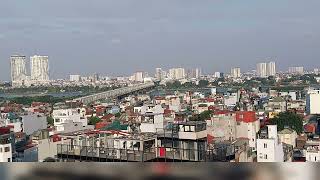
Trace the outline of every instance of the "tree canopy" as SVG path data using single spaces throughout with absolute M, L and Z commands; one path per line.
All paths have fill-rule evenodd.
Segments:
M 94 116 L 92 117 L 91 117 L 87 120 L 89 120 L 89 123 L 87 124 L 92 125 L 97 125 L 95 124 L 101 122 L 101 119 L 98 117 Z
M 270 123 L 274 125 L 277 125 L 278 131 L 280 131 L 284 129 L 286 127 L 288 127 L 294 130 L 299 134 L 302 133 L 303 129 L 303 121 L 302 117 L 292 112 L 284 112 L 280 113 L 275 117 L 271 119 L 270 118 Z
M 208 110 L 206 111 L 205 111 L 199 114 L 194 115 L 188 119 L 191 121 L 204 121 L 208 119 L 210 119 L 212 112 L 213 111 Z
M 53 127 L 54 123 L 54 119 L 52 117 L 48 116 L 47 117 L 47 123 L 48 125 L 52 125 Z

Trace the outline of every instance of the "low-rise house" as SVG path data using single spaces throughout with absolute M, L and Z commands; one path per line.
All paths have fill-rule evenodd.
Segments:
M 304 146 L 304 151 L 306 162 L 320 162 L 320 140 L 317 136 L 316 138 L 311 138 L 307 140 Z
M 280 97 L 276 97 L 269 99 L 269 101 L 266 107 L 265 108 L 266 111 L 268 111 L 283 112 L 287 110 L 287 104 L 286 100 Z
M 79 109 L 74 109 L 68 108 L 66 109 L 54 109 L 52 113 L 52 116 L 54 120 L 54 126 L 55 126 L 70 122 L 75 123 L 81 123 L 81 126 L 87 126 L 88 124 L 87 118 L 83 117 L 81 114 L 81 110 Z
M 3 126 L 9 126 L 13 127 L 13 132 L 23 132 L 29 135 L 38 130 L 47 128 L 47 118 L 44 114 L 27 112 L 20 114 L 13 113 L 9 112 L 11 113 L 2 114 L 2 116 L 0 119 L 0 125 Z
M 260 136 L 257 140 L 257 162 L 284 162 L 284 149 L 282 144 L 278 136 L 277 131 L 277 126 L 275 125 L 268 125 L 266 130 L 267 132 L 266 133 L 267 137 L 264 136 L 266 135 Z
M 255 112 L 251 111 L 237 111 L 236 114 L 236 119 L 237 123 L 236 128 L 236 138 L 246 138 L 249 140 L 248 144 L 250 148 L 255 151 L 256 149 L 256 144 L 257 134 L 260 129 L 260 122 L 257 117 Z
M 12 134 L 10 128 L 11 127 L 0 127 L 0 162 L 12 162 L 13 146 L 12 138 Z
M 206 120 L 208 128 L 208 133 L 216 139 L 218 139 L 222 141 L 232 141 L 236 140 L 236 114 L 232 112 L 228 111 L 216 111 L 210 120 Z
M 287 144 L 291 145 L 294 149 L 296 146 L 296 140 L 298 136 L 295 130 L 294 130 L 290 128 L 287 128 L 283 129 L 284 130 L 278 132 L 279 137 L 281 142 Z
M 57 144 L 60 144 L 61 142 L 61 138 L 57 135 L 49 136 L 49 131 L 47 130 L 42 130 L 35 132 L 32 136 L 32 144 L 36 146 L 37 148 L 37 161 L 42 162 L 47 158 L 56 158 L 57 154 Z
M 161 132 L 157 132 L 158 139 L 157 143 L 157 147 L 159 151 L 157 155 L 158 159 L 164 159 L 174 161 L 205 161 L 206 157 L 207 139 L 207 134 L 208 134 L 206 126 L 206 122 L 196 121 L 190 121 L 186 122 L 178 122 L 177 124 L 173 124 L 171 129 L 165 129 Z

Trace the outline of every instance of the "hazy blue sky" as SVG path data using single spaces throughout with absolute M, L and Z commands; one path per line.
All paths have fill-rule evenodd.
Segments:
M 13 54 L 22 54 L 28 56 L 36 54 L 49 55 L 51 74 L 54 78 L 65 77 L 69 74 L 90 74 L 96 72 L 107 75 L 126 75 L 138 70 L 153 72 L 155 67 L 161 67 L 165 68 L 177 66 L 192 67 L 201 67 L 204 72 L 210 73 L 216 71 L 229 71 L 231 66 L 239 66 L 245 70 L 254 69 L 256 63 L 271 57 L 276 61 L 279 68 L 284 69 L 291 65 L 303 65 L 307 68 L 320 67 L 320 0 L 266 0 L 262 1 L 254 0 L 22 0 L 0 0 L 0 80 L 10 80 L 9 57 Z

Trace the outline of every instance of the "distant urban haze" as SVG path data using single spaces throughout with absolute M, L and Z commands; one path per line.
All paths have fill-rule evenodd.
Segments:
M 26 1 L 10 0 L 0 0 L 0 80 L 10 80 L 10 55 L 24 55 L 27 59 L 31 56 L 38 54 L 50 56 L 50 74 L 52 78 L 68 78 L 68 74 L 87 74 L 98 73 L 112 76 L 121 75 L 129 75 L 136 71 L 148 71 L 153 74 L 156 67 L 168 68 L 177 66 L 188 67 L 200 67 L 204 73 L 213 73 L 217 71 L 230 72 L 230 67 L 240 67 L 242 71 L 256 69 L 256 63 L 263 62 L 276 61 L 278 70 L 288 70 L 288 66 L 304 66 L 307 70 L 319 66 L 320 54 L 320 21 L 319 0 L 280 0 L 259 1 L 253 0 L 234 1 L 212 0 L 120 0 L 79 0 L 75 1 L 57 0 L 53 1 L 45 0 L 30 0 Z

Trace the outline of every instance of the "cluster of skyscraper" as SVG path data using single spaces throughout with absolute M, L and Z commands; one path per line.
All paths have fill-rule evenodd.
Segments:
M 156 68 L 156 72 L 155 76 L 157 80 L 162 80 L 165 78 L 173 79 L 174 80 L 178 80 L 188 78 L 193 78 L 197 79 L 200 78 L 201 74 L 201 70 L 199 68 L 191 69 L 187 69 L 187 70 L 183 68 L 179 67 L 180 68 L 172 68 L 168 70 L 168 72 L 165 71 L 160 68 Z
M 297 67 L 289 67 L 289 73 L 294 74 L 303 74 L 304 72 L 304 68 L 301 66 Z
M 236 68 L 231 68 L 231 72 L 230 73 L 231 77 L 236 78 L 240 78 L 241 76 L 241 71 L 239 67 L 234 67 Z
M 276 74 L 276 66 L 275 62 L 267 62 L 269 63 L 263 62 L 265 63 L 258 63 L 257 65 L 256 72 L 258 77 L 262 77 L 263 78 L 271 76 L 275 76 Z
M 264 62 L 262 63 L 258 63 L 256 67 L 256 75 L 259 77 L 265 78 L 271 76 L 275 76 L 276 74 L 276 66 L 275 62 L 267 62 L 269 63 Z M 241 76 L 241 69 L 238 67 L 232 67 L 230 73 L 230 77 L 235 78 L 240 78 Z
M 18 86 L 34 84 L 38 84 L 47 83 L 49 80 L 49 67 L 48 56 L 40 56 L 36 55 L 30 57 L 30 69 L 31 75 L 29 76 L 27 72 L 27 65 L 26 56 L 16 55 L 14 55 L 10 57 L 11 67 L 11 77 L 12 85 L 14 86 Z

